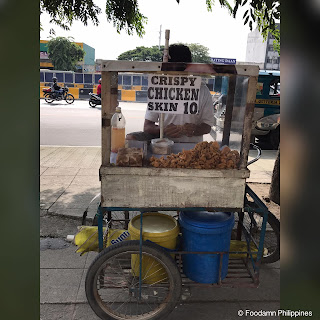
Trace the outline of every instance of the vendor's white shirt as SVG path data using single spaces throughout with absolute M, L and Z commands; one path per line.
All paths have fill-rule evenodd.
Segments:
M 168 126 L 171 123 L 178 125 L 182 125 L 186 123 L 192 123 L 198 125 L 202 123 L 208 124 L 211 128 L 214 124 L 214 111 L 213 106 L 212 97 L 208 88 L 203 82 L 200 87 L 199 106 L 199 113 L 194 115 L 192 114 L 164 114 L 164 127 Z M 203 136 L 195 136 L 191 137 L 183 136 L 179 138 L 169 138 L 175 142 L 199 142 L 203 141 Z M 155 123 L 159 122 L 160 117 L 160 113 L 147 110 L 144 118 Z

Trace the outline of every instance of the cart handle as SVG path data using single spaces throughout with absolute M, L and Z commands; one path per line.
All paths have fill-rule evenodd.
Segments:
M 256 149 L 258 153 L 256 157 L 256 158 L 253 159 L 248 162 L 247 165 L 248 166 L 257 161 L 261 156 L 261 148 L 256 145 L 252 143 L 250 143 L 250 147 L 251 146 L 255 149 Z

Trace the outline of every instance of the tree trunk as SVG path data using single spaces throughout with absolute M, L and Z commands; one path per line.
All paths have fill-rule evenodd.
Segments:
M 280 205 L 280 147 L 279 145 L 277 157 L 275 162 L 272 177 L 271 184 L 269 192 L 269 196 L 270 200 L 271 200 L 277 204 Z

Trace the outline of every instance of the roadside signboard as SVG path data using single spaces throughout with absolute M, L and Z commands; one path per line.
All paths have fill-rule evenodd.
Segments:
M 211 57 L 212 63 L 217 64 L 236 64 L 236 59 L 222 58 L 215 58 Z

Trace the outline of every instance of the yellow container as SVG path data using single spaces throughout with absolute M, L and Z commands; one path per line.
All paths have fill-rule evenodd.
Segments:
M 155 212 L 143 213 L 143 226 L 142 237 L 144 241 L 149 240 L 163 247 L 170 249 L 175 249 L 179 232 L 178 222 L 172 217 L 168 215 Z M 144 283 L 152 284 L 153 283 L 165 281 L 168 277 L 166 272 L 162 266 L 154 259 L 150 257 L 144 256 L 142 258 L 142 279 Z M 140 214 L 131 220 L 128 227 L 128 230 L 131 236 L 131 240 L 140 240 Z M 131 262 L 132 271 L 135 276 L 139 277 L 139 255 L 132 255 Z

